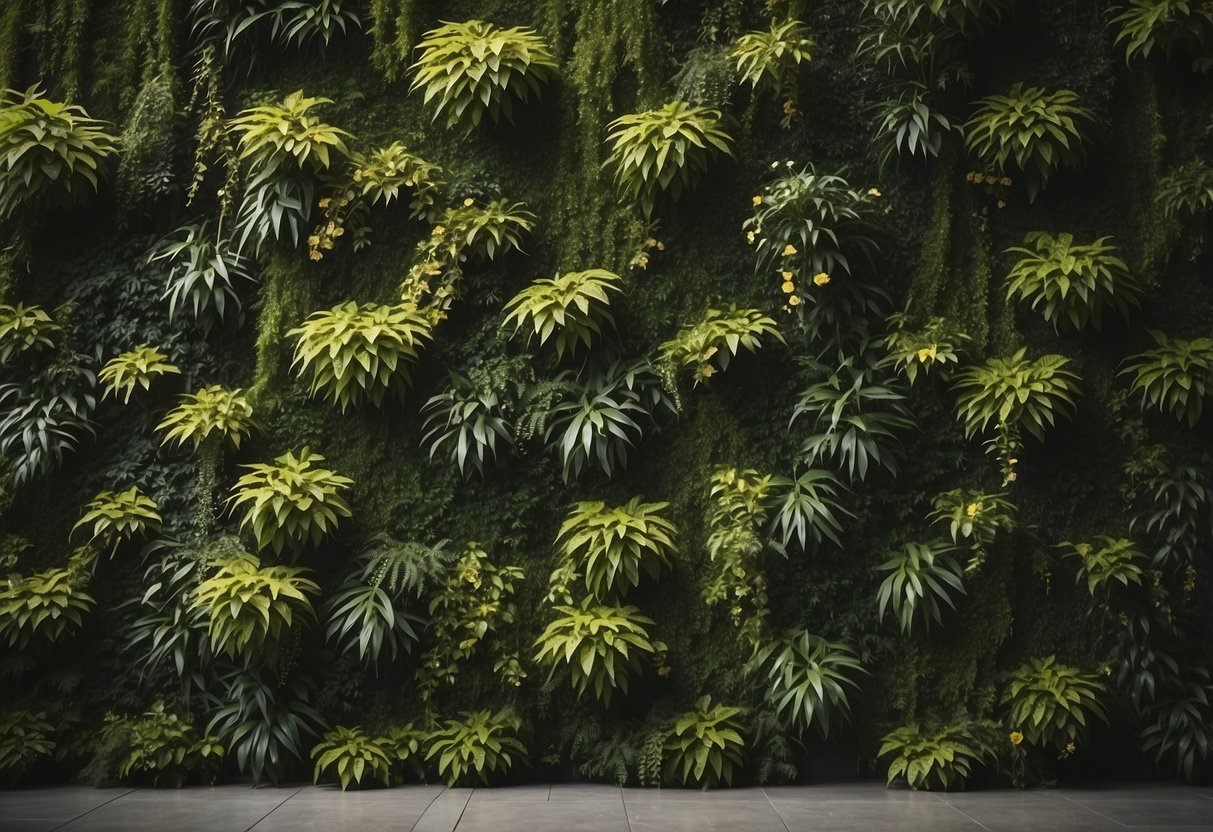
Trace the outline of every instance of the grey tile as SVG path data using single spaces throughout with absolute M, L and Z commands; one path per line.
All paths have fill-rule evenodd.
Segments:
M 920 802 L 932 802 L 936 800 L 933 793 L 903 789 L 888 789 L 882 784 L 871 782 L 855 782 L 856 783 L 820 784 L 805 786 L 793 786 L 767 787 L 764 791 L 772 802 L 781 807 L 786 803 L 792 804 L 813 803 L 823 800 L 834 802 L 853 801 L 901 804 Z
M 796 802 L 787 801 L 775 805 L 789 832 L 800 832 L 810 830 L 851 830 L 867 832 L 901 832 L 907 829 L 931 830 L 931 832 L 981 832 L 982 826 L 948 805 L 938 800 L 909 802 L 849 800 L 834 801 L 824 800 Z
M 1028 791 L 1016 793 L 990 793 L 940 794 L 939 799 L 992 832 L 1018 832 L 1025 829 L 1065 830 L 1069 832 L 1102 832 L 1106 830 L 1124 830 L 1123 825 L 1061 796 Z
M 590 798 L 579 800 L 566 799 L 557 802 L 516 800 L 498 803 L 487 801 L 476 802 L 475 798 L 470 802 L 457 826 L 457 832 L 628 832 L 629 825 L 623 802 L 618 796 L 613 800 Z
M 443 792 L 442 786 L 404 786 L 399 788 L 350 791 L 342 792 L 335 787 L 310 787 L 301 790 L 254 826 L 252 832 L 331 832 L 335 830 L 351 830 L 412 829 L 431 805 Z
M 623 788 L 622 792 L 625 802 L 630 803 L 634 800 L 650 800 L 672 802 L 688 802 L 712 805 L 723 802 L 745 802 L 768 803 L 768 799 L 764 791 L 758 788 L 722 788 L 707 790 L 684 788 Z
M 58 786 L 54 787 L 0 791 L 0 832 L 32 832 L 51 829 L 94 810 L 131 792 L 131 789 L 102 789 L 73 786 Z
M 273 788 L 251 789 L 246 785 L 176 790 L 135 790 L 63 826 L 64 832 L 160 832 L 167 829 L 179 832 L 196 829 L 211 832 L 244 832 L 292 796 L 299 788 Z
M 624 801 L 631 832 L 658 832 L 662 830 L 686 830 L 690 832 L 731 832 L 785 832 L 784 822 L 760 789 L 703 792 L 671 790 L 624 790 Z
M 451 832 L 456 828 L 473 793 L 472 789 L 446 789 L 437 796 L 412 828 L 411 832 Z
M 582 783 L 578 784 L 560 784 L 552 786 L 548 801 L 556 802 L 570 800 L 596 799 L 622 801 L 622 792 L 619 786 L 609 784 L 593 783 Z
M 552 786 L 548 785 L 528 785 L 522 786 L 491 788 L 476 788 L 471 795 L 470 806 L 483 805 L 493 803 L 508 803 L 523 802 L 528 803 L 548 801 Z
M 1088 796 L 1067 798 L 1071 801 L 1125 825 L 1159 824 L 1164 825 L 1213 825 L 1213 801 L 1192 797 L 1165 799 L 1145 798 L 1124 795 L 1115 798 L 1107 796 L 1093 797 Z

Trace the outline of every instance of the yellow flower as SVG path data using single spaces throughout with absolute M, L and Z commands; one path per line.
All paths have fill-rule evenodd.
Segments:
M 792 281 L 788 280 L 783 282 L 781 288 L 784 293 L 789 294 L 793 293 L 795 290 L 795 285 Z
M 656 241 L 656 247 L 658 251 L 665 251 L 665 244 L 661 241 Z
M 1012 745 L 1017 746 L 1021 744 L 1023 740 L 1023 734 L 1018 731 L 1014 731 L 1010 733 L 1009 738 Z
M 657 246 L 657 239 L 650 237 L 645 240 L 644 245 L 647 248 L 653 248 Z
M 997 207 L 1000 209 L 1005 208 L 1007 204 L 1005 200 L 998 200 L 997 203 Z
M 793 295 L 789 297 L 787 302 L 789 306 L 798 306 L 801 302 L 801 298 L 797 295 Z
M 1017 480 L 1017 472 L 1011 472 L 1006 475 L 1006 480 L 1009 482 L 1013 482 Z
M 763 200 L 762 196 L 758 195 L 752 197 L 752 205 L 756 207 L 762 204 Z
M 468 196 L 463 202 L 464 207 L 471 207 L 474 203 L 474 199 Z
M 753 244 L 755 237 L 755 231 L 748 231 L 746 235 L 747 241 L 749 244 Z
M 1065 751 L 1069 754 L 1073 754 L 1076 750 L 1076 746 L 1074 742 L 1070 742 L 1065 745 Z
M 918 360 L 922 363 L 927 363 L 929 359 L 934 359 L 937 354 L 937 345 L 932 345 L 932 346 L 919 349 L 916 354 Z
M 318 235 L 309 236 L 307 241 L 309 246 L 315 248 L 318 244 L 319 246 L 320 238 Z
M 882 196 L 882 193 L 876 187 L 868 188 L 867 195 L 874 198 L 878 198 Z
M 319 200 L 318 205 L 321 209 L 327 209 L 331 204 L 331 198 L 326 197 Z
M 966 515 L 971 518 L 976 517 L 982 508 L 982 503 L 976 501 L 966 505 Z
M 793 256 L 797 254 L 798 250 L 791 244 L 786 244 L 782 252 L 782 256 L 787 257 Z
M 1018 458 L 1011 458 L 1008 460 L 1008 464 L 1012 466 L 1018 463 L 1019 462 Z
M 1012 185 L 1012 178 L 1003 176 L 999 181 L 999 184 L 1005 187 L 1008 187 Z
M 309 254 L 309 259 L 314 261 L 318 261 L 323 259 L 323 255 L 320 251 L 316 250 L 312 250 Z
M 446 231 L 445 226 L 439 225 L 435 226 L 432 232 L 433 236 L 441 236 L 445 235 Z
M 973 181 L 978 184 L 984 183 L 986 176 L 982 173 L 978 172 L 974 173 L 974 177 Z
M 820 272 L 813 277 L 813 283 L 817 286 L 823 286 L 828 284 L 831 280 L 828 274 L 824 272 Z
M 791 281 L 794 277 L 794 272 L 786 270 L 780 272 L 781 276 L 784 281 Z

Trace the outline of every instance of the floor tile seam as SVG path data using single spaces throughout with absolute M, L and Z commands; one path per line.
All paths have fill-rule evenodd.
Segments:
M 249 832 L 266 819 L 304 789 L 304 786 L 298 786 L 292 793 L 287 796 L 245 830 L 245 832 Z
M 761 790 L 768 803 L 779 819 L 781 824 L 786 832 L 791 832 L 782 814 L 776 806 L 765 788 L 762 788 Z
M 624 790 L 622 786 L 618 786 L 617 789 L 622 807 L 623 807 L 625 819 L 625 823 L 629 832 L 632 832 L 632 828 L 630 822 L 630 818 L 627 806 Z
M 67 820 L 52 828 L 51 832 L 61 829 L 73 822 L 87 816 L 92 813 L 138 790 L 136 789 L 129 789 L 105 802 Z
M 1058 795 L 1063 799 L 1090 812 L 1114 823 L 1123 828 L 1130 828 L 1129 825 L 1119 821 L 1101 812 L 1086 804 L 1064 795 Z
M 410 828 L 410 832 L 414 832 L 430 809 L 439 798 L 449 790 L 444 786 L 430 801 L 414 823 Z M 468 803 L 471 797 L 469 794 Z M 462 817 L 462 813 L 461 811 L 460 820 Z M 466 802 L 464 807 L 466 810 Z
M 941 804 L 949 808 L 987 832 L 992 832 L 987 826 L 979 821 L 957 806 L 947 800 L 940 794 L 932 792 L 932 796 Z

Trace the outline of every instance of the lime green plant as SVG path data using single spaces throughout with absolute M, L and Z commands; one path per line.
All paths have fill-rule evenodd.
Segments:
M 731 306 L 728 310 L 708 309 L 699 322 L 682 326 L 675 337 L 660 344 L 656 365 L 671 377 L 686 369 L 694 369 L 694 385 L 707 380 L 717 372 L 726 370 L 731 360 L 742 349 L 755 353 L 761 346 L 763 336 L 773 337 L 781 343 L 785 343 L 775 320 L 756 309 L 741 309 Z
M 121 780 L 129 782 L 150 777 L 153 786 L 167 785 L 178 789 L 191 779 L 212 784 L 217 776 L 225 755 L 224 748 L 214 736 L 201 736 L 191 721 L 166 710 L 164 701 L 158 701 L 140 716 L 127 718 L 110 715 L 102 731 L 102 744 L 119 740 L 127 750 L 113 773 Z
M 505 306 L 505 324 L 514 326 L 514 333 L 525 330 L 528 342 L 537 335 L 541 348 L 554 334 L 557 356 L 562 357 L 566 352 L 573 353 L 580 343 L 590 349 L 593 335 L 601 335 L 604 323 L 615 325 L 609 309 L 611 292 L 622 292 L 620 276 L 604 269 L 591 269 L 586 271 L 565 273 L 552 279 L 539 279 L 513 297 Z
M 63 328 L 40 306 L 18 303 L 14 306 L 0 303 L 0 364 L 6 365 L 27 351 L 44 349 L 53 350 L 56 346 L 56 340 Z
M 966 342 L 970 340 L 969 336 L 944 317 L 932 317 L 921 327 L 914 327 L 906 313 L 898 313 L 887 318 L 890 328 L 883 343 L 888 353 L 888 360 L 905 375 L 911 385 L 915 383 L 921 371 L 924 377 L 937 366 L 946 379 L 951 365 L 958 365 Z
M 734 773 L 744 767 L 745 746 L 739 717 L 741 708 L 712 704 L 711 697 L 706 695 L 696 701 L 693 709 L 677 718 L 664 743 L 664 773 L 666 781 L 686 786 L 698 785 L 705 789 L 714 787 L 721 782 L 731 785 Z
M 167 374 L 180 374 L 180 369 L 167 361 L 168 356 L 155 347 L 143 344 L 110 359 L 99 372 L 98 379 L 104 386 L 103 399 L 111 394 L 117 399 L 120 393 L 124 404 L 129 403 L 130 397 L 139 386 L 148 391 L 154 379 Z
M 1041 659 L 1033 659 L 1016 669 L 1012 674 L 1001 700 L 1006 712 L 1007 725 L 1022 733 L 1024 741 L 1033 746 L 1062 752 L 1069 743 L 1075 745 L 1084 740 L 1090 723 L 1094 718 L 1107 722 L 1107 712 L 1103 700 L 1106 694 L 1098 676 L 1058 662 L 1054 655 Z
M 947 524 L 951 542 L 958 546 L 967 546 L 974 552 L 965 568 L 965 572 L 973 572 L 980 568 L 986 559 L 987 549 L 994 541 L 999 533 L 1013 531 L 1016 506 L 1007 499 L 1005 493 L 988 493 L 962 489 L 953 489 L 936 496 L 932 503 L 933 508 L 926 519 L 937 524 Z M 1012 466 L 1018 461 L 1012 457 L 1009 461 Z
M 86 592 L 90 579 L 92 558 L 79 553 L 64 567 L 55 567 L 26 576 L 11 574 L 0 580 L 0 637 L 9 647 L 23 649 L 38 637 L 50 642 L 58 642 L 71 632 L 83 625 L 83 616 L 95 605 L 95 599 Z
M 46 713 L 18 709 L 6 711 L 0 719 L 0 782 L 7 784 L 20 781 L 36 763 L 50 757 L 58 747 L 54 739 L 54 727 L 48 722 Z
M 170 320 L 181 310 L 188 308 L 195 319 L 201 323 L 205 331 L 227 319 L 229 309 L 239 310 L 241 306 L 236 287 L 237 279 L 253 281 L 252 262 L 233 248 L 232 243 L 211 230 L 207 222 L 181 226 L 150 252 L 149 262 L 166 261 L 168 265 L 167 283 L 163 297 L 169 300 Z
M 644 217 L 651 217 L 658 198 L 666 192 L 676 201 L 684 190 L 689 190 L 706 169 L 711 158 L 718 153 L 732 157 L 732 139 L 721 127 L 721 115 L 719 111 L 704 107 L 696 107 L 682 101 L 671 101 L 659 109 L 623 115 L 610 123 L 608 141 L 611 147 L 607 165 L 613 168 L 616 184 L 625 198 L 639 204 Z
M 503 114 L 512 123 L 515 99 L 526 103 L 531 95 L 538 96 L 544 84 L 556 77 L 559 68 L 555 57 L 535 31 L 527 27 L 501 28 L 482 20 L 470 20 L 463 22 L 443 22 L 441 26 L 425 33 L 417 46 L 420 56 L 411 68 L 417 72 L 409 91 L 424 90 L 424 104 L 433 106 L 433 120 L 445 115 L 447 128 L 462 124 L 470 131 L 477 128 L 486 115 L 496 124 Z
M 1155 202 L 1167 218 L 1180 216 L 1197 217 L 1213 209 L 1213 168 L 1204 159 L 1196 158 L 1171 170 L 1158 181 L 1155 197 Z
M 1150 331 L 1158 347 L 1131 356 L 1125 360 L 1121 374 L 1133 374 L 1131 393 L 1141 393 L 1143 410 L 1147 405 L 1179 419 L 1185 419 L 1194 428 L 1202 416 L 1205 395 L 1213 385 L 1213 338 L 1199 338 L 1188 340 L 1168 337 L 1161 332 Z
M 965 147 L 985 167 L 1003 177 L 1015 172 L 1023 172 L 1029 201 L 1033 201 L 1060 167 L 1080 168 L 1085 160 L 1083 132 L 1092 126 L 1094 114 L 1080 104 L 1078 93 L 1065 89 L 1049 92 L 1039 87 L 1028 87 L 1016 82 L 1005 95 L 994 95 L 981 99 L 974 114 L 964 125 Z
M 1025 236 L 1024 246 L 1008 248 L 1006 253 L 1020 255 L 1006 279 L 1006 299 L 1031 303 L 1032 311 L 1040 310 L 1045 320 L 1058 329 L 1060 324 L 1067 323 L 1075 330 L 1082 330 L 1088 323 L 1100 328 L 1105 307 L 1113 308 L 1127 319 L 1130 308 L 1140 306 L 1141 288 L 1125 262 L 1116 255 L 1116 248 L 1108 243 L 1109 237 L 1102 237 L 1089 244 L 1076 244 L 1071 234 L 1052 235 L 1045 232 L 1032 232 Z
M 1046 430 L 1054 425 L 1057 417 L 1073 415 L 1078 376 L 1067 368 L 1070 360 L 1058 355 L 1046 355 L 1034 360 L 1026 358 L 1026 349 L 1021 348 L 1008 358 L 991 358 L 981 365 L 966 368 L 957 373 L 954 388 L 958 393 L 957 413 L 968 437 L 984 431 L 993 423 L 997 428 L 1015 431 L 1022 430 L 1041 440 Z
M 304 576 L 305 569 L 286 566 L 263 566 L 255 555 L 243 553 L 219 559 L 213 564 L 214 572 L 197 586 L 192 605 L 207 612 L 211 647 L 217 653 L 223 652 L 233 657 L 245 655 L 269 643 L 278 643 L 300 619 L 309 620 L 315 618 L 311 597 L 319 593 L 319 585 Z
M 364 398 L 378 406 L 388 391 L 402 398 L 412 365 L 418 360 L 423 341 L 432 337 L 433 321 L 414 309 L 401 305 L 358 304 L 351 301 L 312 315 L 298 327 L 286 333 L 297 340 L 293 364 L 299 374 L 311 373 L 310 394 L 321 392 L 344 412 L 352 404 L 357 404 Z
M 819 544 L 827 538 L 837 545 L 841 545 L 839 535 L 842 531 L 839 515 L 853 516 L 839 501 L 839 493 L 846 489 L 832 473 L 823 469 L 809 468 L 795 479 L 777 476 L 772 478 L 770 484 L 771 532 L 786 548 L 794 538 L 801 550 L 808 551 L 811 544 Z
M 461 713 L 462 720 L 448 720 L 429 735 L 426 760 L 436 759 L 439 777 L 450 787 L 474 780 L 486 785 L 494 775 L 506 776 L 517 762 L 525 763 L 527 759 L 526 747 L 517 735 L 522 723 L 513 713 L 482 711 Z
M 351 783 L 361 786 L 364 777 L 381 781 L 385 786 L 390 785 L 392 760 L 383 743 L 381 738 L 371 738 L 360 727 L 348 728 L 338 725 L 334 730 L 325 734 L 321 742 L 311 749 L 311 757 L 315 762 L 313 776 L 314 783 L 318 783 L 323 775 L 331 769 L 336 774 L 342 791 L 346 791 Z
M 409 188 L 414 192 L 409 205 L 413 218 L 428 217 L 434 214 L 439 193 L 444 183 L 441 168 L 412 152 L 402 143 L 397 141 L 385 147 L 375 149 L 369 153 L 355 152 L 349 157 L 354 168 L 353 181 L 358 190 L 358 194 L 372 206 L 380 205 L 389 206 L 398 198 L 402 189 Z
M 849 692 L 859 689 L 853 675 L 864 671 L 853 647 L 840 643 L 833 643 L 804 631 L 788 630 L 768 640 L 755 643 L 753 652 L 746 667 L 747 671 L 762 678 L 764 699 L 774 708 L 781 719 L 799 734 L 815 726 L 823 737 L 829 737 L 832 726 L 836 727 L 850 719 Z
M 942 603 L 955 610 L 954 593 L 964 593 L 962 568 L 953 556 L 956 547 L 938 542 L 926 544 L 909 543 L 902 549 L 892 553 L 889 559 L 877 567 L 878 571 L 888 573 L 882 581 L 877 594 L 878 617 L 882 620 L 890 610 L 897 619 L 902 633 L 909 635 L 916 620 L 922 620 L 924 627 L 929 628 L 931 622 L 942 624 Z
M 168 413 L 156 428 L 163 434 L 162 443 L 182 445 L 189 441 L 195 450 L 209 439 L 226 442 L 238 449 L 241 443 L 257 426 L 253 419 L 253 409 L 240 389 L 231 390 L 215 385 L 182 396 L 179 405 Z
M 619 607 L 596 603 L 592 597 L 586 597 L 579 607 L 559 605 L 553 608 L 559 615 L 549 623 L 534 645 L 537 649 L 534 660 L 539 664 L 551 666 L 553 670 L 562 665 L 567 665 L 574 691 L 580 698 L 589 690 L 600 704 L 608 708 L 616 690 L 627 695 L 631 675 L 641 670 L 641 660 L 665 652 L 665 645 L 651 640 L 647 627 L 655 623 L 633 606 Z
M 897 777 L 904 776 L 912 790 L 963 790 L 975 769 L 995 761 L 996 757 L 991 739 L 994 732 L 993 723 L 963 719 L 950 724 L 929 726 L 912 721 L 883 736 L 877 757 L 891 757 L 887 773 L 887 781 L 890 786 Z
M 1131 583 L 1141 587 L 1145 574 L 1145 558 L 1135 542 L 1127 539 L 1100 535 L 1095 542 L 1074 542 L 1066 541 L 1058 545 L 1064 549 L 1065 556 L 1079 558 L 1081 562 L 1077 577 L 1080 584 L 1085 579 L 1089 593 L 1094 597 L 1103 589 L 1111 590 L 1114 581 L 1126 587 Z
M 340 518 L 350 517 L 352 513 L 342 494 L 354 481 L 327 469 L 315 466 L 325 458 L 306 447 L 298 455 L 288 452 L 276 458 L 272 464 L 255 464 L 242 466 L 250 471 L 238 480 L 228 501 L 232 511 L 243 509 L 242 529 L 252 530 L 258 549 L 270 548 L 277 554 L 309 544 L 316 545 L 335 528 Z
M 1169 59 L 1176 46 L 1197 47 L 1207 44 L 1213 33 L 1213 8 L 1200 0 L 1128 0 L 1127 4 L 1110 18 L 1110 25 L 1117 27 L 1115 43 L 1124 47 L 1126 62 L 1131 63 L 1135 58 L 1147 59 L 1156 50 Z
M 53 101 L 45 97 L 37 85 L 22 92 L 6 88 L 0 96 L 0 159 L 5 160 L 0 170 L 0 220 L 9 220 L 23 207 L 69 206 L 80 200 L 88 189 L 95 192 L 99 186 L 103 162 L 116 152 L 116 138 L 105 131 L 106 123 L 92 118 L 78 105 Z
M 572 564 L 577 572 L 584 575 L 585 587 L 591 597 L 604 604 L 622 600 L 631 588 L 638 586 L 642 572 L 655 580 L 663 570 L 670 568 L 677 551 L 675 526 L 659 514 L 670 506 L 666 502 L 644 503 L 636 496 L 623 506 L 609 507 L 604 502 L 578 502 L 561 525 L 555 544 L 561 561 Z
M 783 124 L 788 127 L 796 111 L 799 88 L 798 74 L 801 64 L 811 62 L 814 45 L 803 22 L 794 19 L 779 23 L 772 21 L 769 31 L 752 31 L 740 36 L 729 53 L 742 83 L 749 83 L 756 94 L 761 89 L 770 90 L 775 97 L 783 99 L 785 117 Z
M 100 545 L 113 553 L 123 541 L 132 540 L 137 536 L 158 530 L 162 523 L 157 504 L 135 485 L 124 491 L 103 491 L 87 504 L 85 513 L 73 527 L 73 532 L 82 526 L 87 528 L 91 525 L 92 534 L 87 543 Z
M 729 604 L 731 620 L 751 637 L 759 633 L 769 612 L 766 575 L 761 565 L 767 540 L 760 534 L 768 519 L 773 476 L 760 474 L 757 470 L 717 466 L 710 476 L 707 548 L 710 562 L 710 570 L 704 579 L 703 598 L 708 605 Z

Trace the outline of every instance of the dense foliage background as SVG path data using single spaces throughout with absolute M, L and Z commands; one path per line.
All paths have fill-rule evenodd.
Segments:
M 71 776 L 176 783 L 242 775 L 275 780 L 314 773 L 349 783 L 573 778 L 711 785 L 887 771 L 921 788 L 1115 774 L 1208 777 L 1213 750 L 1210 429 L 1202 404 L 1213 375 L 1210 221 L 1213 216 L 1213 4 L 1199 0 L 867 0 L 860 2 L 633 0 L 17 0 L 0 10 L 0 221 L 0 451 L 4 452 L 0 549 L 0 775 L 13 782 Z

